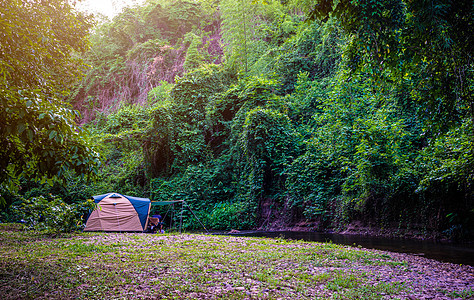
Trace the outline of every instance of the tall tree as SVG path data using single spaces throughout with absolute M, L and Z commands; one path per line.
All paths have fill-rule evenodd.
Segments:
M 248 71 L 248 56 L 251 33 L 252 23 L 251 25 L 252 15 L 252 9 L 256 6 L 252 2 L 243 0 L 223 0 L 220 4 L 220 8 L 222 15 L 222 39 L 225 45 L 226 54 L 226 58 L 229 63 L 246 72 Z
M 71 85 L 80 75 L 82 67 L 81 62 L 76 53 L 84 51 L 88 47 L 87 36 L 92 23 L 86 16 L 75 11 L 68 0 L 5 0 L 0 2 L 0 36 L 2 41 L 0 47 L 0 145 L 0 196 L 7 189 L 16 189 L 19 178 L 40 179 L 44 181 L 60 177 L 65 173 L 72 170 L 82 175 L 92 174 L 99 163 L 99 155 L 93 149 L 83 131 L 76 125 L 74 119 L 78 116 L 61 100 L 68 92 Z
M 246 73 L 250 70 L 252 66 L 261 56 L 266 51 L 267 45 L 268 31 L 266 27 L 266 17 L 272 18 L 275 13 L 281 5 L 278 1 L 258 1 L 236 0 L 224 0 L 220 2 L 220 9 L 222 16 L 222 41 L 224 45 L 226 59 L 228 63 L 239 71 L 243 71 Z

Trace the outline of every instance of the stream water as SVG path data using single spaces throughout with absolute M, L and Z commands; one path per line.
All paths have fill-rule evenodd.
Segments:
M 395 252 L 409 253 L 441 261 L 474 266 L 474 244 L 460 244 L 444 243 L 431 241 L 404 239 L 376 237 L 357 235 L 329 234 L 324 233 L 310 232 L 276 231 L 278 232 L 256 231 L 250 232 L 233 233 L 228 235 L 260 237 L 266 237 L 275 238 L 279 237 L 287 239 L 311 241 L 324 242 L 332 242 L 336 244 L 361 246 L 367 248 L 383 250 Z

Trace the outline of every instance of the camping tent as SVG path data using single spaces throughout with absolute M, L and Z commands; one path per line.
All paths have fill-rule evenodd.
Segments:
M 133 197 L 116 193 L 108 193 L 108 194 L 93 196 L 93 198 L 98 207 L 90 215 L 86 223 L 85 231 L 145 231 L 147 224 L 148 216 L 150 209 L 150 199 L 144 198 Z

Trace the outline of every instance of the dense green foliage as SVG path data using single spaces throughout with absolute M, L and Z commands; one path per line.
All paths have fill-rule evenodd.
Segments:
M 72 95 L 71 101 L 83 114 L 82 120 L 105 159 L 97 183 L 89 184 L 69 173 L 67 184 L 48 187 L 25 183 L 24 196 L 40 196 L 31 190 L 56 194 L 70 203 L 89 196 L 112 191 L 159 200 L 185 199 L 207 226 L 213 229 L 286 227 L 302 222 L 313 228 L 341 228 L 357 219 L 371 226 L 419 230 L 422 234 L 443 233 L 453 238 L 473 237 L 474 130 L 472 37 L 474 7 L 471 1 L 346 1 L 294 0 L 282 5 L 280 1 L 166 1 L 150 0 L 140 7 L 128 8 L 111 20 L 97 24 L 90 38 L 92 48 L 82 56 L 91 67 Z M 185 211 L 185 227 L 200 227 L 189 212 Z
M 143 105 L 147 103 L 148 95 L 151 89 L 165 82 L 173 83 L 176 76 L 197 67 L 206 62 L 219 62 L 223 53 L 216 37 L 220 27 L 219 18 L 215 16 L 212 6 L 186 1 L 148 1 L 141 7 L 128 7 L 120 14 L 114 17 L 113 21 L 99 23 L 95 28 L 90 38 L 92 43 L 91 48 L 84 57 L 85 61 L 92 66 L 87 72 L 86 76 L 71 97 L 75 107 L 83 112 L 84 120 L 95 118 L 97 111 L 107 113 L 111 110 L 116 110 L 122 104 L 139 103 Z
M 54 196 L 50 199 L 40 196 L 24 200 L 17 206 L 12 206 L 11 210 L 13 215 L 21 219 L 24 223 L 24 228 L 49 233 L 66 233 L 84 229 L 85 219 L 87 216 L 96 206 L 92 199 L 81 203 L 67 204 L 59 198 Z
M 83 15 L 78 13 L 65 1 L 59 0 L 47 1 L 31 1 L 9 0 L 0 2 L 1 19 L 0 27 L 0 145 L 0 203 L 6 200 L 5 195 L 18 189 L 20 179 L 47 180 L 51 183 L 54 179 L 63 178 L 65 174 L 74 171 L 80 176 L 94 174 L 99 163 L 99 156 L 83 130 L 77 127 L 74 120 L 78 116 L 62 99 L 80 74 L 77 67 L 82 63 L 79 54 L 87 49 L 87 35 L 92 23 Z

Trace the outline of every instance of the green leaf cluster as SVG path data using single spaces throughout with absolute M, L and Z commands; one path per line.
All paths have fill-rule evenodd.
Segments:
M 41 196 L 28 199 L 24 199 L 19 205 L 13 207 L 12 209 L 24 223 L 27 230 L 32 230 L 58 234 L 59 233 L 69 233 L 74 231 L 83 230 L 85 223 L 85 218 L 89 212 L 96 208 L 96 204 L 92 200 L 88 200 L 81 203 L 67 204 L 59 198 L 54 196 L 50 199 Z
M 215 20 L 212 12 L 203 10 L 207 3 L 187 1 L 148 1 L 142 6 L 128 7 L 111 20 L 107 20 L 95 26 L 90 38 L 91 48 L 85 55 L 85 61 L 91 66 L 87 70 L 87 75 L 76 87 L 70 98 L 75 107 L 83 113 L 83 119 L 88 122 L 102 112 L 107 113 L 118 109 L 122 103 L 131 104 L 135 103 L 146 104 L 149 91 L 165 82 L 174 83 L 175 77 L 199 67 L 201 64 L 219 61 L 221 56 L 221 48 L 217 40 L 213 38 L 219 30 L 219 22 Z
M 65 173 L 74 171 L 81 176 L 94 175 L 100 162 L 99 155 L 83 130 L 76 125 L 75 120 L 78 116 L 63 100 L 73 84 L 81 74 L 82 61 L 78 54 L 85 51 L 88 45 L 87 37 L 91 24 L 90 18 L 74 10 L 68 1 L 59 0 L 47 1 L 31 1 L 10 0 L 0 3 L 1 18 L 0 23 L 0 35 L 2 39 L 0 47 L 0 142 L 2 146 L 0 152 L 0 190 L 16 191 L 19 187 L 19 179 L 26 178 L 50 183 L 59 178 L 64 178 Z M 4 200 L 1 194 L 0 200 Z

